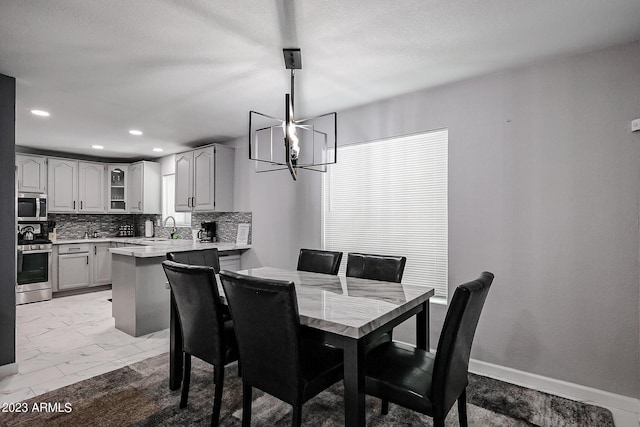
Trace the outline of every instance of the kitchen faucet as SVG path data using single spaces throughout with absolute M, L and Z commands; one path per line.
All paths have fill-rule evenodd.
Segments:
M 172 216 L 167 216 L 164 221 L 163 226 L 167 227 L 165 226 L 170 218 L 173 222 L 173 227 L 170 235 L 171 239 L 173 239 L 176 232 L 177 231 L 176 226 L 175 218 Z

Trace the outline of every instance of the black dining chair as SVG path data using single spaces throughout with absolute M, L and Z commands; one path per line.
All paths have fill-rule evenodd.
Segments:
M 343 253 L 341 252 L 317 250 L 313 249 L 304 249 L 300 249 L 297 267 L 297 271 L 303 271 L 336 275 L 338 274 Z
M 173 252 L 167 252 L 167 260 L 173 261 L 184 264 L 205 266 L 212 267 L 217 275 L 220 271 L 219 254 L 217 248 L 208 248 L 210 249 Z M 226 321 L 232 318 L 231 317 L 227 305 L 222 305 L 221 309 Z
M 366 279 L 399 283 L 402 281 L 403 274 L 406 262 L 406 257 L 400 256 L 379 255 L 359 253 L 348 253 L 346 272 L 346 276 Z M 393 331 L 389 331 L 383 335 L 374 342 L 368 344 L 368 349 L 384 341 L 391 341 L 393 335 Z
M 302 339 L 295 285 L 291 282 L 251 277 L 223 270 L 220 275 L 225 294 L 233 316 L 236 335 L 238 340 L 239 356 L 243 371 L 243 405 L 242 426 L 250 427 L 251 417 L 252 387 L 255 387 L 293 406 L 292 426 L 301 426 L 303 403 L 343 378 L 343 351 L 314 341 Z
M 167 260 L 173 261 L 184 264 L 205 266 L 212 267 L 216 274 L 220 272 L 219 256 L 217 248 L 210 248 L 210 249 L 173 252 L 167 253 Z
M 221 407 L 221 402 L 224 379 L 224 366 L 238 359 L 237 343 L 233 328 L 233 322 L 224 320 L 222 312 L 222 304 L 213 267 L 188 265 L 165 260 L 162 264 L 171 288 L 177 309 L 178 319 L 182 334 L 182 351 L 184 355 L 184 370 L 181 395 L 180 408 L 187 407 L 190 382 L 191 364 L 191 355 L 214 365 L 214 382 L 215 386 L 214 403 L 211 421 L 211 425 L 217 426 Z
M 359 253 L 348 253 L 346 272 L 346 277 L 354 277 L 375 280 L 399 283 L 401 282 L 406 262 L 406 257 L 397 256 L 379 255 Z
M 396 342 L 386 342 L 373 349 L 367 354 L 365 362 L 365 393 L 433 417 L 434 427 L 444 427 L 445 418 L 457 399 L 460 426 L 467 426 L 466 397 L 466 388 L 468 384 L 468 365 L 473 338 L 483 306 L 494 277 L 493 273 L 483 272 L 478 279 L 458 286 L 452 298 L 446 315 L 435 355 L 427 351 Z M 382 413 L 387 414 L 388 406 L 382 405 Z
M 211 249 L 182 251 L 178 252 L 167 252 L 167 260 L 172 261 L 184 264 L 205 266 L 212 267 L 216 274 L 220 272 L 219 256 L 217 248 L 209 248 Z M 175 370 L 172 369 L 171 373 L 172 377 L 171 382 L 179 381 L 183 363 L 183 358 L 177 354 L 182 355 L 181 347 L 182 347 L 181 335 L 177 328 L 177 311 L 174 300 L 173 293 L 171 293 L 170 324 L 170 364 Z M 222 305 L 221 310 L 225 321 L 232 320 L 227 305 Z M 238 366 L 239 372 L 240 375 L 240 366 Z

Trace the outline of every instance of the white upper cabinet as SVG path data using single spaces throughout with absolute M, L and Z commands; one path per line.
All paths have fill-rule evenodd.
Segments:
M 175 211 L 233 211 L 233 172 L 234 152 L 232 148 L 217 145 L 213 145 L 176 155 Z
M 17 178 L 18 192 L 47 193 L 47 161 L 46 157 L 40 156 L 16 154 Z
M 78 172 L 79 176 L 78 183 L 79 192 L 78 194 L 79 208 L 78 212 L 83 213 L 105 213 L 104 183 L 105 169 L 104 164 L 98 163 L 78 162 Z
M 48 168 L 48 211 L 54 213 L 77 212 L 78 176 L 78 162 L 64 159 L 50 158 Z
M 107 166 L 107 211 L 111 213 L 124 213 L 128 212 L 128 205 L 127 194 L 129 175 L 129 165 L 125 164 L 111 164 Z
M 48 196 L 49 212 L 54 213 L 105 213 L 104 198 L 104 165 L 100 163 L 88 162 L 79 162 L 74 160 L 54 158 L 50 158 L 48 170 Z
M 159 163 L 144 161 L 134 163 L 129 166 L 129 180 L 128 187 L 129 213 L 157 214 L 161 214 L 161 167 Z
M 192 211 L 191 203 L 193 196 L 193 150 L 185 153 L 176 154 L 175 161 L 175 209 L 177 212 L 182 211 Z
M 215 200 L 214 196 L 215 190 L 215 165 L 216 167 L 214 147 L 208 147 L 193 151 L 194 176 L 193 185 L 193 197 L 191 205 L 194 211 L 215 211 Z

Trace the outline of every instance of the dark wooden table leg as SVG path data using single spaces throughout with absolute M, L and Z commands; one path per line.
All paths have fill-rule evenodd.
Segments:
M 416 316 L 416 344 L 418 348 L 429 351 L 430 342 L 429 341 L 429 333 L 430 335 L 429 326 L 429 302 L 427 299 L 422 305 L 423 309 Z
M 170 382 L 169 384 L 170 390 L 176 390 L 181 387 L 183 367 L 182 340 L 181 330 L 178 319 L 177 310 L 173 296 L 171 292 L 170 315 Z
M 344 395 L 345 415 L 345 425 L 352 427 L 365 427 L 365 414 L 364 369 L 362 345 L 360 341 L 356 339 L 345 339 L 344 352 L 344 385 L 345 391 Z

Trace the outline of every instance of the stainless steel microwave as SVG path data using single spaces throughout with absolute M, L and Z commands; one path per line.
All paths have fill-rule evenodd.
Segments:
M 47 194 L 31 193 L 18 193 L 17 202 L 17 221 L 47 221 Z

